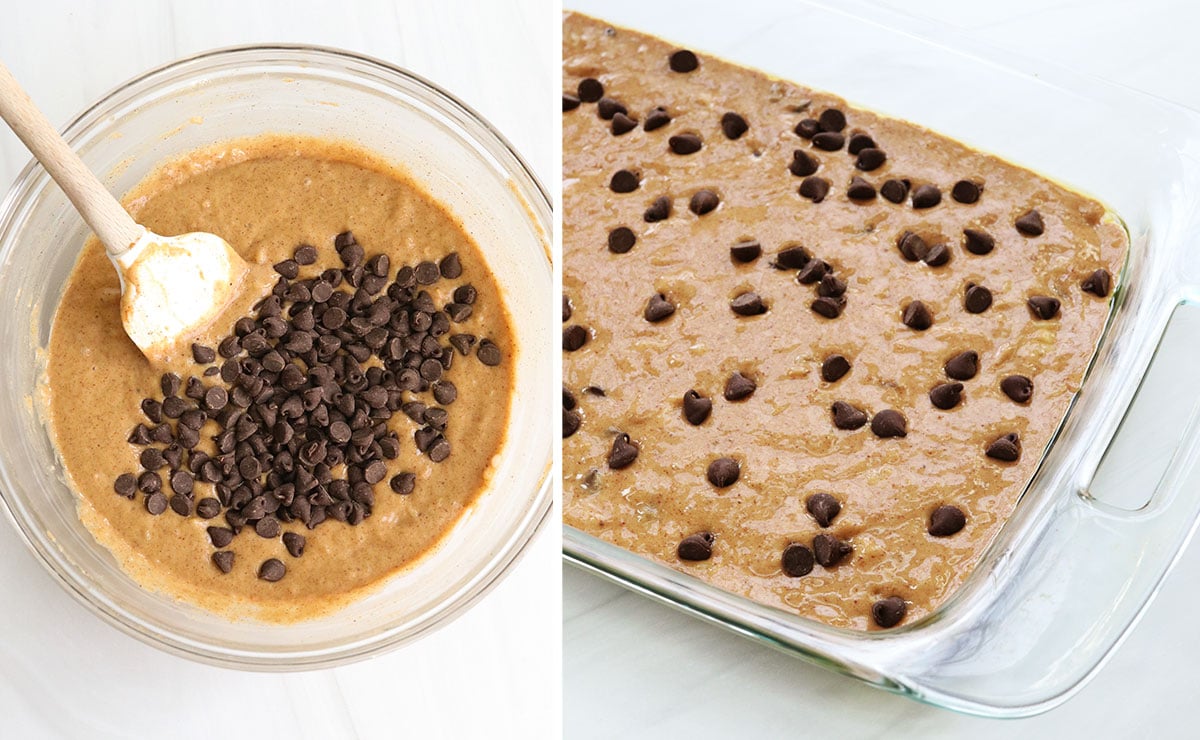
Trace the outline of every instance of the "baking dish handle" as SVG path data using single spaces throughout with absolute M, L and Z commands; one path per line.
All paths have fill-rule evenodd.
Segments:
M 1194 404 L 1178 444 L 1146 505 L 1132 511 L 1101 502 L 1083 489 L 1063 491 L 1024 561 L 1030 564 L 1007 581 L 995 577 L 995 595 L 977 607 L 981 611 L 932 631 L 937 637 L 920 644 L 910 643 L 886 659 L 903 686 L 920 699 L 972 713 L 994 716 L 1028 716 L 1050 708 L 1072 696 L 1103 665 L 1141 617 L 1194 532 L 1200 513 L 1200 475 L 1196 463 L 1200 453 L 1200 404 Z M 1113 439 L 1112 446 L 1129 428 L 1122 428 Z

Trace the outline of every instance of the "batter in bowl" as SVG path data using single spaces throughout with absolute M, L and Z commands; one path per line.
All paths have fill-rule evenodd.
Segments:
M 573 527 L 757 601 L 837 626 L 865 629 L 911 622 L 935 609 L 960 586 L 1010 515 L 1078 391 L 1109 314 L 1111 290 L 1128 248 L 1127 233 L 1101 204 L 1040 176 L 918 126 L 848 106 L 845 101 L 578 14 L 565 17 L 563 61 L 564 239 L 564 519 Z
M 49 340 L 47 409 L 53 438 L 79 502 L 80 519 L 140 584 L 224 615 L 282 622 L 318 617 L 366 593 L 434 547 L 486 486 L 506 433 L 512 389 L 513 332 L 503 299 L 478 246 L 454 217 L 401 171 L 349 143 L 272 135 L 223 144 L 162 166 L 127 196 L 124 203 L 137 221 L 161 235 L 200 231 L 219 234 L 254 265 L 232 307 L 163 366 L 152 366 L 123 333 L 118 277 L 97 240 L 87 242 L 62 297 Z

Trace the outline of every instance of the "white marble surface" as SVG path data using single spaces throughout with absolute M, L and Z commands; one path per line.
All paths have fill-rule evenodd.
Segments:
M 0 523 L 0 589 L 6 607 L 0 611 L 0 738 L 232 738 L 553 737 L 559 734 L 559 584 L 557 527 L 547 526 L 511 575 L 469 613 L 425 640 L 380 658 L 330 672 L 286 676 L 240 673 L 197 665 L 153 650 L 98 621 L 61 591 L 21 545 L 8 523 Z M 234 44 L 275 41 L 302 42 L 341 47 L 383 58 L 434 80 L 477 109 L 513 142 L 552 191 L 558 180 L 557 86 L 558 20 L 550 0 L 500 2 L 365 0 L 343 3 L 303 0 L 175 2 L 121 0 L 41 0 L 35 3 L 5 4 L 6 20 L 0 24 L 0 56 L 55 124 L 63 124 L 104 92 L 145 69 L 194 52 Z M 29 157 L 6 128 L 0 132 L 0 187 L 6 188 Z
M 778 653 L 674 611 L 564 565 L 564 689 L 566 738 L 663 738 L 702 732 L 705 737 L 971 738 L 1068 738 L 1197 737 L 1189 715 L 1195 705 L 1195 667 L 1200 661 L 1200 644 L 1193 639 L 1194 616 L 1200 608 L 1200 599 L 1193 585 L 1200 577 L 1200 549 L 1194 542 L 1166 583 L 1153 607 L 1098 677 L 1064 706 L 1036 718 L 1008 721 L 976 719 L 925 706 L 874 689 Z M 1038 59 L 1084 71 L 1200 109 L 1200 86 L 1193 71 L 1200 66 L 1200 50 L 1194 42 L 1200 6 L 1179 0 L 1099 0 L 1011 0 L 1001 3 L 974 3 L 955 0 L 882 0 L 890 8 L 947 22 L 994 46 Z M 566 2 L 599 15 L 637 16 L 636 2 Z M 1177 346 L 1172 356 L 1181 363 L 1200 361 L 1200 351 Z M 1158 393 L 1159 402 L 1170 403 L 1171 393 Z

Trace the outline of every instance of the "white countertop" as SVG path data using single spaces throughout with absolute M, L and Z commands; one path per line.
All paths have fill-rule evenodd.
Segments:
M 547 526 L 509 577 L 465 615 L 428 638 L 380 658 L 330 672 L 284 676 L 244 673 L 205 667 L 155 651 L 95 619 L 54 584 L 6 523 L 0 523 L 0 589 L 6 605 L 0 612 L 0 738 L 342 738 L 555 737 L 559 732 L 559 554 L 557 526 Z M 480 2 L 378 0 L 338 3 L 303 0 L 180 2 L 92 0 L 39 0 L 10 10 L 0 28 L 0 56 L 54 123 L 61 125 L 106 91 L 141 71 L 185 55 L 219 46 L 268 41 L 303 42 L 340 47 L 386 59 L 430 78 L 478 110 L 512 141 L 552 191 L 558 181 L 557 142 L 558 18 L 546 1 Z M 0 187 L 6 189 L 30 157 L 5 128 L 0 131 Z
M 564 688 L 565 736 L 571 739 L 685 737 L 689 731 L 715 738 L 831 737 L 836 738 L 1070 738 L 1197 737 L 1190 720 L 1195 706 L 1194 666 L 1200 663 L 1200 644 L 1192 636 L 1200 596 L 1193 585 L 1200 577 L 1200 548 L 1193 542 L 1144 619 L 1099 675 L 1068 703 L 1039 717 L 1002 722 L 961 716 L 883 692 L 787 656 L 680 613 L 564 565 Z M 988 44 L 1090 73 L 1200 109 L 1200 45 L 1195 44 L 1200 5 L 1179 1 L 1011 0 L 987 3 L 952 0 L 885 0 L 892 9 L 933 18 L 961 27 Z M 637 15 L 633 2 L 580 0 L 566 5 L 621 21 Z M 1200 351 L 1177 348 L 1179 361 L 1196 363 Z

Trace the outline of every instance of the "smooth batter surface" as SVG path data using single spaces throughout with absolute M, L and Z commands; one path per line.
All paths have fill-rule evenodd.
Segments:
M 849 107 L 843 100 L 705 56 L 694 73 L 670 72 L 667 59 L 680 46 L 570 13 L 564 23 L 563 90 L 573 93 L 581 79 L 593 77 L 641 123 L 648 111 L 663 105 L 674 120 L 663 128 L 615 136 L 591 103 L 564 114 L 564 291 L 574 309 L 570 323 L 588 327 L 592 339 L 580 351 L 564 352 L 564 384 L 579 399 L 582 428 L 564 442 L 564 519 L 574 527 L 758 601 L 838 626 L 867 629 L 874 600 L 899 595 L 908 603 L 907 624 L 935 609 L 963 582 L 1009 516 L 1077 391 L 1108 316 L 1109 300 L 1081 291 L 1080 282 L 1097 267 L 1118 274 L 1128 237 L 1100 204 L 1030 172 L 914 125 Z M 775 252 L 797 243 L 831 264 L 848 286 L 845 312 L 831 321 L 809 310 L 816 291 L 768 264 Z M 861 173 L 846 150 L 822 152 L 792 132 L 797 123 L 830 108 L 841 109 L 849 120 L 845 132 L 866 131 L 889 155 L 885 166 Z M 846 198 L 846 187 L 856 174 L 878 187 L 891 177 L 939 185 L 943 202 L 925 211 L 878 198 L 863 206 Z M 854 553 L 838 564 L 795 579 L 781 572 L 780 555 L 789 542 L 809 543 L 822 531 L 851 542 Z M 907 416 L 907 438 L 879 439 L 866 427 L 849 432 L 833 428 L 829 406 L 838 399 L 869 412 L 895 408 Z M 980 372 L 965 384 L 963 403 L 948 412 L 933 407 L 927 393 L 946 378 L 942 364 L 965 349 L 980 353 Z M 825 201 L 816 205 L 796 194 L 801 179 L 787 171 L 796 148 L 815 154 L 832 187 Z M 936 268 L 905 261 L 895 246 L 898 235 L 909 230 L 952 247 L 950 264 Z M 929 513 L 943 503 L 961 507 L 967 527 L 951 538 L 928 535 Z M 710 561 L 683 563 L 675 552 L 682 538 L 706 530 L 717 536 Z M 843 505 L 832 526 L 823 531 L 805 509 L 805 499 L 817 492 L 833 493 Z M 717 489 L 705 477 L 706 466 L 721 455 L 741 462 L 741 478 L 732 487 Z M 605 461 L 617 432 L 627 433 L 641 447 L 636 463 L 611 471 Z M 986 458 L 987 443 L 1008 432 L 1019 433 L 1024 451 L 1016 464 Z M 710 418 L 698 427 L 683 421 L 682 396 L 691 388 L 714 401 Z M 726 378 L 735 370 L 753 376 L 759 387 L 752 397 L 736 404 L 721 397 Z M 1029 405 L 1018 405 L 1000 391 L 1000 379 L 1013 373 L 1032 377 L 1035 391 Z M 916 298 L 933 310 L 934 326 L 920 333 L 901 324 L 902 307 Z M 746 289 L 758 292 L 771 309 L 762 316 L 737 317 L 728 302 Z M 963 293 L 968 282 L 986 285 L 994 295 L 993 307 L 978 315 L 963 310 Z M 963 228 L 985 229 L 997 240 L 991 255 L 977 256 L 962 248 Z M 1036 293 L 1062 300 L 1059 318 L 1034 321 L 1025 300 Z M 821 361 L 834 352 L 851 359 L 853 370 L 833 384 L 821 380 Z M 659 291 L 679 307 L 660 324 L 642 318 L 648 298 Z M 762 242 L 763 256 L 746 266 L 732 263 L 728 248 L 749 238 Z M 961 178 L 982 182 L 984 195 L 971 206 L 950 199 L 951 186 Z M 689 197 L 703 187 L 719 193 L 722 204 L 704 217 L 688 211 Z M 684 132 L 700 134 L 704 148 L 685 157 L 669 152 L 668 137 Z M 1033 207 L 1044 216 L 1045 234 L 1026 238 L 1013 227 L 1016 219 Z M 640 171 L 641 186 L 630 194 L 615 194 L 607 184 L 620 168 Z M 616 255 L 607 249 L 608 233 L 626 225 L 638 236 L 631 252 Z M 728 110 L 745 116 L 750 130 L 736 141 L 725 138 L 719 121 Z M 644 223 L 643 211 L 661 195 L 673 200 L 670 218 Z
M 448 460 L 434 465 L 412 443 L 415 424 L 399 413 L 389 423 L 401 440 L 401 456 L 388 462 L 388 476 L 375 487 L 375 512 L 357 527 L 329 520 L 310 532 L 298 521 L 283 526 L 308 537 L 303 557 L 290 557 L 278 538 L 262 539 L 248 527 L 229 546 L 237 554 L 233 571 L 225 576 L 213 565 L 206 526 L 224 521 L 179 516 L 169 509 L 159 517 L 148 515 L 140 494 L 130 501 L 114 493 L 113 480 L 122 472 L 138 472 L 137 448 L 126 441 L 132 427 L 145 420 L 138 407 L 144 397 L 162 398 L 158 378 L 169 368 L 186 378 L 203 370 L 182 350 L 167 367 L 152 367 L 125 335 L 120 321 L 118 276 L 94 238 L 84 248 L 55 317 L 48 359 L 50 421 L 56 445 L 80 499 L 80 517 L 139 583 L 228 616 L 288 621 L 318 616 L 366 592 L 434 546 L 483 489 L 506 432 L 512 386 L 513 345 L 509 314 L 479 249 L 453 216 L 406 176 L 370 154 L 344 144 L 307 139 L 268 137 L 228 143 L 164 166 L 130 193 L 125 203 L 138 222 L 165 236 L 200 230 L 221 235 L 248 260 L 257 264 L 236 303 L 200 342 L 213 347 L 231 331 L 232 322 L 268 292 L 276 277 L 269 265 L 291 257 L 298 244 L 317 246 L 318 263 L 301 268 L 301 280 L 341 264 L 332 243 L 336 234 L 351 229 L 369 256 L 382 251 L 391 257 L 390 280 L 400 267 L 459 253 L 463 277 L 427 286 L 439 307 L 448 301 L 455 286 L 469 282 L 479 291 L 473 315 L 455 329 L 492 339 L 506 359 L 499 367 L 488 367 L 470 357 L 460 357 L 446 376 L 459 388 L 446 434 L 454 449 Z M 256 577 L 260 562 L 279 557 L 288 568 L 285 579 L 271 584 Z M 387 488 L 391 476 L 403 470 L 417 474 L 415 491 L 406 497 Z M 212 453 L 212 420 L 201 431 L 201 448 Z M 210 485 L 197 481 L 195 499 L 212 495 Z

